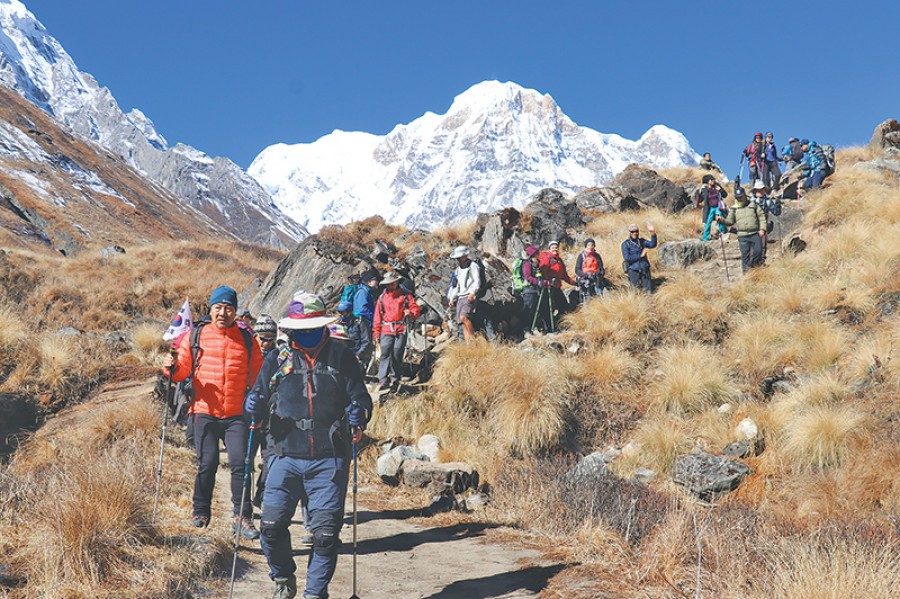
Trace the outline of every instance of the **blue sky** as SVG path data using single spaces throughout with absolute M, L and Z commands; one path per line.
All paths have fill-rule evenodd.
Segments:
M 551 95 L 577 124 L 633 138 L 660 122 L 683 132 L 698 152 L 710 151 L 732 177 L 736 173 L 740 152 L 756 130 L 773 130 L 780 146 L 791 134 L 837 145 L 865 143 L 877 123 L 900 114 L 900 51 L 891 31 L 900 18 L 900 1 L 826 0 L 774 2 L 725 0 L 709 1 L 469 1 L 310 2 L 305 0 L 181 0 L 64 2 L 59 0 L 24 0 L 26 5 L 69 52 L 80 67 L 110 89 L 125 111 L 136 106 L 146 113 L 171 144 L 182 141 L 214 155 L 226 155 L 245 168 L 262 149 L 273 143 L 309 142 L 336 129 L 384 133 L 429 111 L 444 113 L 456 94 L 485 79 L 509 80 Z

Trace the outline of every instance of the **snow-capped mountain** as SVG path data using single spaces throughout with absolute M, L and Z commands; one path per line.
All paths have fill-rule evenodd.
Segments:
M 579 126 L 566 116 L 551 97 L 509 82 L 485 81 L 458 95 L 445 115 L 428 113 L 406 125 L 399 125 L 387 135 L 337 131 L 308 144 L 268 146 L 247 170 L 271 195 L 280 209 L 314 232 L 326 224 L 343 223 L 377 213 L 389 221 L 413 227 L 431 228 L 474 218 L 477 213 L 509 206 L 522 207 L 536 191 L 549 186 L 571 194 L 589 187 L 607 184 L 629 164 L 638 163 L 660 168 L 695 165 L 700 158 L 681 133 L 657 124 L 636 141 Z
M 210 157 L 194 148 L 180 144 L 171 149 L 150 120 L 137 108 L 125 114 L 108 89 L 99 86 L 92 76 L 81 71 L 63 48 L 19 0 L 0 0 L 0 82 L 12 88 L 53 116 L 78 135 L 98 143 L 123 159 L 136 170 L 173 192 L 191 206 L 243 239 L 275 245 L 290 245 L 308 234 L 305 229 L 279 211 L 263 188 L 230 160 Z

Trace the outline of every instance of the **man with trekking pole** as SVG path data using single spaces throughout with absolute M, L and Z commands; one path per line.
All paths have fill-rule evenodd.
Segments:
M 249 427 L 243 416 L 243 404 L 246 393 L 255 381 L 263 361 L 259 346 L 250 332 L 237 326 L 237 292 L 230 287 L 220 286 L 213 291 L 210 298 L 210 315 L 195 324 L 190 333 L 183 336 L 175 355 L 166 355 L 163 374 L 175 382 L 189 381 L 186 392 L 192 399 L 188 418 L 192 419 L 198 471 L 195 479 L 191 525 L 200 528 L 207 527 L 210 521 L 212 499 L 219 460 L 220 441 L 225 443 L 231 475 L 231 498 L 233 506 L 232 531 L 251 541 L 260 535 L 252 523 L 252 508 L 249 496 L 244 492 L 245 478 L 244 472 L 248 449 Z
M 308 562 L 304 599 L 324 599 L 328 597 L 328 587 L 336 568 L 351 458 L 356 459 L 355 443 L 359 441 L 372 413 L 372 400 L 365 386 L 357 358 L 348 347 L 331 339 L 327 327 L 338 319 L 328 315 L 322 297 L 302 291 L 293 295 L 286 317 L 279 322 L 278 327 L 289 334 L 289 341 L 278 351 L 268 355 L 257 380 L 244 405 L 245 414 L 257 419 L 268 413 L 271 439 L 274 443 L 260 521 L 262 548 L 270 568 L 270 576 L 276 584 L 273 599 L 291 599 L 297 596 L 296 566 L 293 557 L 289 528 L 299 502 L 305 497 L 308 501 L 309 527 L 313 534 L 313 547 Z

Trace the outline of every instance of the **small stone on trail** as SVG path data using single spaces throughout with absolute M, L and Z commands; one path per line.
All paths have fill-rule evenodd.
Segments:
M 398 446 L 378 458 L 376 466 L 376 470 L 381 479 L 388 484 L 395 485 L 399 484 L 399 474 L 405 461 L 412 460 L 427 461 L 428 457 L 418 452 L 410 446 Z
M 439 458 L 440 442 L 437 436 L 431 434 L 427 434 L 420 437 L 417 443 L 417 448 L 420 453 L 428 457 L 431 462 L 440 462 Z
M 656 472 L 650 469 L 646 468 L 637 468 L 634 473 L 633 477 L 635 481 L 645 484 L 649 484 L 656 477 Z
M 758 434 L 758 427 L 754 421 L 749 418 L 745 418 L 736 426 L 736 432 L 743 440 L 753 440 Z

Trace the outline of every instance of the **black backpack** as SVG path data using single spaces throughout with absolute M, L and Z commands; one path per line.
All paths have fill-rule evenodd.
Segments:
M 202 351 L 200 345 L 200 334 L 203 327 L 211 323 L 211 315 L 206 315 L 192 326 L 190 334 L 191 362 L 191 372 L 187 379 L 182 383 L 180 392 L 176 392 L 169 401 L 170 410 L 177 423 L 184 423 L 188 413 L 195 400 L 195 393 L 193 387 L 194 374 Z M 249 330 L 239 327 L 247 352 L 248 364 L 248 373 L 252 359 L 253 337 Z
M 481 258 L 471 260 L 476 265 L 479 278 L 479 289 L 475 295 L 475 299 L 479 300 L 483 299 L 492 285 L 490 281 L 487 278 L 485 267 Z

